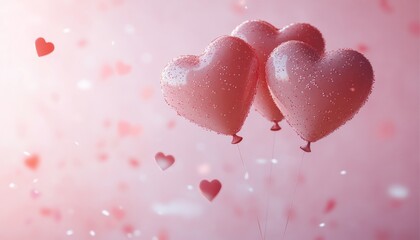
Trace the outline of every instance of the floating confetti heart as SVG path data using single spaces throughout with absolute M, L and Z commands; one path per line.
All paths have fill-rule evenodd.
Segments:
M 105 80 L 111 77 L 114 73 L 112 66 L 109 65 L 109 64 L 105 64 L 101 67 L 100 72 L 100 78 L 101 80 Z
M 335 209 L 336 203 L 335 199 L 329 199 L 326 203 L 324 210 L 324 213 L 329 213 Z
M 116 68 L 116 72 L 120 75 L 125 75 L 129 73 L 130 73 L 131 69 L 131 66 L 121 61 L 118 61 L 115 66 Z
M 138 168 L 140 165 L 140 161 L 138 159 L 134 158 L 131 158 L 128 160 L 131 167 L 134 168 Z
M 111 214 L 115 219 L 119 220 L 123 220 L 125 218 L 126 214 L 125 209 L 121 206 L 116 206 L 111 209 Z
M 215 180 L 217 179 L 211 181 L 211 182 L 207 180 L 202 180 L 200 183 L 199 187 L 202 193 L 209 201 L 213 201 L 214 199 L 219 193 L 221 189 L 222 185 L 219 180 Z
M 30 169 L 32 170 L 36 170 L 38 167 L 40 163 L 40 160 L 38 156 L 36 155 L 31 155 L 27 157 L 26 157 L 25 161 L 25 165 Z
M 165 155 L 164 153 L 160 152 L 158 152 L 155 156 L 156 163 L 157 163 L 160 168 L 164 171 L 165 170 L 172 166 L 175 162 L 175 158 L 171 155 Z
M 385 12 L 389 13 L 393 12 L 394 9 L 393 8 L 389 3 L 388 0 L 379 0 L 379 5 L 381 9 Z
M 44 207 L 40 209 L 40 214 L 45 217 L 50 218 L 51 218 L 57 222 L 60 222 L 62 218 L 62 215 L 59 209 L 50 208 L 46 207 Z
M 37 40 L 36 38 L 35 44 L 38 56 L 41 57 L 50 54 L 54 49 L 54 44 L 50 42 L 46 42 L 44 38 L 38 38 Z
M 124 120 L 118 122 L 118 133 L 120 137 L 135 136 L 139 135 L 142 129 L 140 125 L 136 125 Z

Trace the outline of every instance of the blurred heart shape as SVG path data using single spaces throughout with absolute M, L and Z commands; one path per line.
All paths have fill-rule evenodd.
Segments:
M 258 59 L 253 49 L 245 42 L 238 38 L 230 36 L 222 36 L 211 42 L 202 55 L 198 56 L 189 55 L 179 57 L 171 61 L 165 68 L 162 73 L 161 85 L 163 94 L 167 103 L 176 110 L 178 114 L 195 123 L 200 126 L 218 133 L 233 136 L 232 143 L 238 143 L 243 139 L 236 135 L 240 130 L 247 116 L 255 94 L 258 75 Z
M 25 164 L 28 168 L 32 170 L 36 170 L 38 168 L 40 161 L 39 157 L 36 155 L 31 155 L 26 158 L 25 159 Z
M 41 57 L 49 54 L 54 51 L 54 44 L 50 42 L 46 42 L 44 38 L 40 37 L 41 38 L 36 39 L 35 44 L 38 56 Z
M 234 29 L 231 35 L 241 38 L 253 47 L 259 58 L 259 77 L 254 104 L 255 109 L 263 116 L 274 123 L 271 129 L 273 131 L 277 131 L 281 129 L 278 123 L 280 121 L 284 118 L 281 112 L 276 105 L 270 92 L 267 83 L 265 71 L 265 67 L 267 59 L 274 48 L 285 42 L 293 40 L 301 41 L 310 45 L 320 52 L 324 51 L 325 45 L 324 40 L 320 31 L 312 25 L 305 23 L 297 23 L 291 24 L 281 29 L 280 30 L 266 21 L 258 20 L 253 20 L 249 21 L 245 21 Z
M 204 197 L 206 197 L 210 202 L 214 200 L 214 199 L 219 193 L 221 189 L 222 185 L 219 180 L 215 179 L 211 181 L 211 182 L 207 180 L 202 180 L 199 185 L 199 187 Z
M 175 158 L 171 155 L 165 155 L 164 153 L 160 152 L 158 152 L 155 156 L 155 158 L 156 162 L 161 169 L 162 170 L 164 171 L 170 167 L 175 163 Z
M 131 66 L 128 64 L 122 61 L 117 61 L 115 65 L 116 69 L 116 72 L 120 75 L 125 75 L 130 73 L 131 71 Z
M 374 79 L 373 69 L 369 61 L 359 52 L 347 49 L 328 52 L 321 54 L 314 48 L 305 43 L 297 41 L 289 41 L 274 49 L 267 61 L 266 70 L 268 85 L 276 103 L 284 115 L 287 121 L 304 140 L 308 141 L 308 145 L 302 149 L 310 153 L 310 142 L 314 142 L 333 132 L 353 117 L 365 103 L 371 92 Z

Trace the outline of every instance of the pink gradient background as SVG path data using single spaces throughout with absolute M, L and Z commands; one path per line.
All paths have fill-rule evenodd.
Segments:
M 0 5 L 0 165 L 0 240 L 121 239 L 178 240 L 260 240 L 256 216 L 264 222 L 268 191 L 270 199 L 266 239 L 280 239 L 297 181 L 297 186 L 291 218 L 285 239 L 306 240 L 416 240 L 420 239 L 419 226 L 419 158 L 420 2 L 416 0 L 363 0 L 227 1 L 193 0 L 187 1 L 83 0 L 1 0 Z M 240 23 L 250 19 L 263 19 L 279 27 L 295 22 L 308 22 L 319 28 L 326 38 L 326 49 L 353 48 L 364 52 L 373 65 L 376 81 L 369 100 L 355 118 L 337 131 L 312 145 L 313 153 L 305 155 L 300 175 L 298 170 L 302 152 L 299 148 L 304 142 L 282 121 L 282 132 L 276 133 L 274 156 L 279 162 L 273 166 L 273 182 L 268 181 L 274 134 L 268 130 L 272 124 L 252 110 L 240 134 L 245 138 L 239 146 L 250 175 L 249 181 L 245 179 L 237 147 L 229 144 L 231 138 L 206 131 L 181 118 L 165 104 L 159 86 L 161 69 L 174 57 L 184 54 L 200 54 L 210 41 L 221 35 L 228 34 Z M 211 204 L 199 192 L 198 185 L 201 180 L 218 178 L 224 184 L 219 195 Z M 34 43 L 39 36 L 55 44 L 55 52 L 40 59 L 36 54 Z M 170 168 L 162 173 L 153 157 L 159 151 L 174 155 L 177 162 Z M 40 156 L 37 168 L 30 168 L 24 164 L 28 154 Z M 335 202 L 335 207 L 326 213 L 325 208 L 330 199 Z

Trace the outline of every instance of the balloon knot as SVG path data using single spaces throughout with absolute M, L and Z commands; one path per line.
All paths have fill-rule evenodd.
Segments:
M 243 138 L 235 134 L 233 135 L 231 136 L 233 136 L 231 144 L 236 144 L 240 143 L 243 139 Z
M 303 146 L 299 147 L 304 151 L 307 152 L 311 152 L 311 150 L 310 146 L 311 142 L 308 141 L 306 145 L 307 146 Z
M 273 131 L 277 131 L 281 130 L 281 128 L 279 124 L 278 125 L 278 121 L 274 121 L 274 123 L 270 130 Z

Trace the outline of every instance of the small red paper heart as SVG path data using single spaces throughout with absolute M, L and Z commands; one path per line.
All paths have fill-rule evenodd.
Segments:
M 220 191 L 222 186 L 220 182 L 216 179 L 210 182 L 206 180 L 202 180 L 200 183 L 199 187 L 203 195 L 210 201 L 211 201 L 217 196 Z
M 165 155 L 164 153 L 160 152 L 159 152 L 155 155 L 155 159 L 157 163 L 159 166 L 163 171 L 167 169 L 173 165 L 175 161 L 175 158 L 171 155 Z
M 37 40 L 36 38 L 35 44 L 38 56 L 41 57 L 50 54 L 54 49 L 54 44 L 50 42 L 46 42 L 44 38 L 38 38 Z
M 38 168 L 39 164 L 40 161 L 38 156 L 36 155 L 30 155 L 32 156 L 28 156 L 25 160 L 25 164 L 28 168 L 32 170 L 36 170 Z

